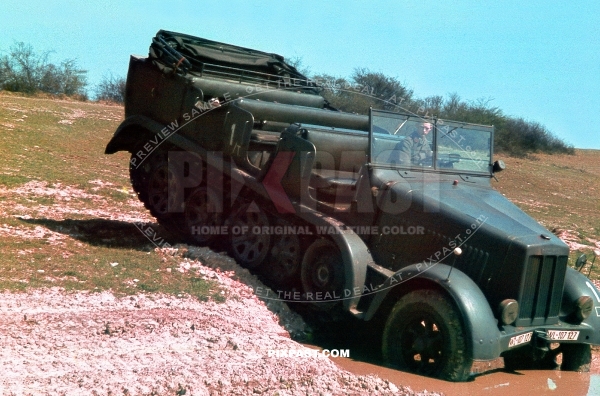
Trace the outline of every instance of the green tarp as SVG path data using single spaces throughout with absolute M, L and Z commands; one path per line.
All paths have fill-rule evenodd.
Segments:
M 282 56 L 209 40 L 175 32 L 160 30 L 153 39 L 150 49 L 149 56 L 159 67 L 172 69 L 178 64 L 177 68 L 183 71 L 201 71 L 204 63 L 240 69 L 303 80 L 309 80 L 306 76 L 302 75 L 295 67 L 285 62 Z M 182 55 L 186 60 L 181 60 Z

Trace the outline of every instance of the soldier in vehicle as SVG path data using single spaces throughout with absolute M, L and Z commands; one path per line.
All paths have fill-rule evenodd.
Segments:
M 432 166 L 432 152 L 430 144 L 427 137 L 433 127 L 431 123 L 425 122 L 413 128 L 413 131 L 402 142 L 398 143 L 394 151 L 398 156 L 397 161 L 398 159 L 399 164 L 406 165 L 410 164 L 424 166 Z

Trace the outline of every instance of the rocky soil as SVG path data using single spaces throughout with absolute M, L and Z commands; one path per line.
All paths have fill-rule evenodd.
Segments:
M 0 293 L 0 395 L 91 395 L 238 395 L 255 394 L 278 395 L 360 395 L 415 394 L 412 390 L 372 376 L 356 376 L 336 366 L 333 360 L 322 357 L 269 357 L 269 351 L 307 351 L 306 347 L 291 339 L 307 331 L 304 320 L 279 301 L 260 301 L 252 291 L 265 285 L 227 256 L 215 253 L 206 248 L 178 245 L 174 248 L 158 248 L 153 252 L 172 265 L 174 271 L 191 272 L 196 276 L 218 282 L 223 290 L 225 302 L 201 301 L 186 295 L 173 296 L 149 293 L 119 298 L 108 292 L 67 292 L 61 288 L 31 289 L 26 293 Z M 136 200 L 129 200 L 117 207 L 106 202 L 101 196 L 68 186 L 31 181 L 13 189 L 0 188 L 0 213 L 21 219 L 41 218 L 59 221 L 77 216 L 145 224 L 153 221 Z M 62 248 L 71 236 L 67 231 L 57 232 L 41 226 L 0 224 L 0 237 L 18 241 L 44 241 L 49 246 Z M 38 204 L 26 206 L 14 201 L 20 197 L 47 197 L 53 200 L 51 205 Z M 99 188 L 113 186 L 94 179 L 90 183 Z
M 145 395 L 213 395 L 231 394 L 306 395 L 360 395 L 416 394 L 410 390 L 372 376 L 355 376 L 337 367 L 332 360 L 321 356 L 280 358 L 269 356 L 269 350 L 307 350 L 304 346 L 293 341 L 284 326 L 296 331 L 303 331 L 303 321 L 281 303 L 274 303 L 270 310 L 253 295 L 250 287 L 236 279 L 234 271 L 225 272 L 197 265 L 187 268 L 220 282 L 228 292 L 226 303 L 203 302 L 190 298 L 151 294 L 140 294 L 119 299 L 108 293 L 68 293 L 58 288 L 32 291 L 26 294 L 0 293 L 0 395 L 44 394 Z

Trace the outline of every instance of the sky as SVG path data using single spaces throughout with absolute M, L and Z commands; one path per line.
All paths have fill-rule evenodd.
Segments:
M 575 147 L 600 149 L 600 127 L 594 121 L 600 114 L 600 1 L 565 1 L 412 0 L 384 1 L 201 1 L 53 0 L 1 0 L 0 10 L 0 54 L 4 54 L 17 42 L 31 44 L 36 52 L 52 51 L 50 61 L 57 64 L 66 59 L 76 59 L 79 66 L 86 70 L 90 89 L 107 76 L 126 77 L 129 54 L 146 55 L 152 38 L 160 28 L 300 59 L 312 74 L 326 74 L 348 78 L 356 68 L 364 68 L 396 78 L 415 92 L 415 97 L 456 93 L 464 100 L 488 100 L 506 114 L 542 124 L 553 134 Z

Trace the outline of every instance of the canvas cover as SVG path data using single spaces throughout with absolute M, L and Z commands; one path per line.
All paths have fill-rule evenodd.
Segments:
M 247 70 L 251 71 L 307 81 L 307 77 L 303 75 L 293 66 L 285 62 L 282 56 L 228 44 L 213 41 L 175 32 L 160 30 L 153 39 L 149 52 L 149 56 L 157 66 L 166 72 L 179 71 L 201 71 L 204 63 Z M 312 85 L 309 80 L 307 85 Z

